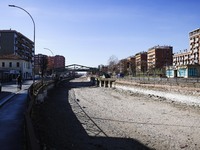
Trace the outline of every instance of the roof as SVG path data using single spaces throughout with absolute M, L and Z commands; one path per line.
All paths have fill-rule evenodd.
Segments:
M 159 45 L 155 46 L 151 48 L 148 49 L 148 51 L 156 49 L 172 49 L 174 47 L 170 46 L 162 46 Z
M 27 37 L 21 33 L 15 30 L 10 30 L 12 29 L 8 30 L 0 30 L 0 33 L 14 33 L 18 34 L 18 35 L 23 37 L 28 40 L 30 41 L 28 42 L 35 43 Z
M 21 57 L 13 54 L 9 54 L 11 55 L 1 55 L 0 58 L 1 59 L 14 60 L 26 60 L 22 58 Z

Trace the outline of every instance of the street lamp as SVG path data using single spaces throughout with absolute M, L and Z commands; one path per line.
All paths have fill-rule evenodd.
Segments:
M 15 5 L 8 5 L 9 7 L 13 7 L 18 8 L 26 12 L 30 17 L 33 23 L 34 29 L 34 35 L 33 39 L 34 45 L 33 58 L 33 84 L 35 81 L 35 67 L 34 63 L 35 49 L 35 23 L 33 18 L 30 13 L 23 8 L 20 7 Z
M 47 48 L 43 48 L 51 52 L 52 55 L 53 56 L 54 56 L 53 52 L 52 52 L 53 51 Z
M 52 51 L 53 50 L 51 50 L 48 48 L 43 48 L 51 52 L 53 58 L 53 62 L 52 75 L 54 72 L 54 55 Z

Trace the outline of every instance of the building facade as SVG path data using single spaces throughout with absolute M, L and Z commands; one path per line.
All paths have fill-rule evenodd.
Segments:
M 147 69 L 147 52 L 140 52 L 142 53 L 137 53 L 135 56 L 135 63 L 136 71 L 136 75 L 140 75 L 146 73 Z
M 21 58 L 28 61 L 32 61 L 33 60 L 34 52 L 34 43 L 29 39 L 25 36 L 18 32 L 14 30 L 0 30 L 0 55 L 9 55 L 13 54 L 20 57 Z
M 191 54 L 190 56 L 190 51 L 186 50 L 183 50 L 185 51 L 181 53 L 177 53 L 173 55 L 173 66 L 178 66 L 192 64 L 192 62 L 190 60 Z
M 60 55 L 56 55 L 55 57 L 54 55 L 54 66 L 55 70 L 57 68 L 65 68 L 65 57 Z
M 46 71 L 48 66 L 48 56 L 46 55 L 40 54 L 38 54 L 34 56 L 34 62 L 35 68 L 34 66 L 35 71 L 35 75 L 40 75 Z
M 25 36 L 18 32 L 14 30 L 0 30 L 0 53 L 2 64 L 4 60 L 14 61 L 8 63 L 15 63 L 16 60 L 25 63 L 20 63 L 20 65 L 25 65 L 26 63 L 28 70 L 24 69 L 24 67 L 20 67 L 22 72 L 21 72 L 23 76 L 24 79 L 28 78 L 32 78 L 33 74 L 34 62 L 33 63 L 34 55 L 34 43 L 29 39 Z M 4 70 L 7 69 L 8 69 L 8 73 L 12 67 L 4 67 L 3 69 L 2 65 L 0 69 Z M 18 68 L 17 69 L 18 71 Z
M 174 54 L 173 59 L 173 68 L 169 69 L 168 67 L 166 75 L 167 73 L 168 74 L 172 74 L 172 76 L 166 76 L 171 77 L 182 77 L 186 78 L 191 77 L 199 77 L 200 75 L 200 60 L 199 62 L 200 54 L 200 29 L 196 29 L 196 30 L 190 32 L 189 35 L 189 50 L 184 50 L 184 51 L 180 53 Z
M 190 42 L 190 64 L 200 64 L 200 59 L 199 61 L 200 55 L 200 28 L 198 29 L 197 29 L 193 31 L 192 30 L 189 34 Z
M 150 48 L 147 53 L 148 70 L 151 70 L 152 68 L 156 68 L 160 69 L 166 66 L 171 66 L 173 61 L 172 62 L 173 47 L 171 46 L 157 46 Z
M 196 29 L 198 30 L 195 30 L 189 33 L 189 52 L 188 50 L 184 50 L 184 52 L 178 53 L 173 56 L 173 64 L 174 66 L 189 65 L 200 64 L 199 57 L 200 59 L 200 29 Z
M 17 75 L 20 74 L 21 74 L 23 79 L 31 79 L 32 77 L 32 66 L 30 62 L 24 59 L 22 59 L 18 56 L 14 55 L 3 55 L 5 56 L 0 56 L 0 72 L 1 72 L 0 76 L 0 80 L 3 81 L 11 81 L 12 79 L 16 79 Z

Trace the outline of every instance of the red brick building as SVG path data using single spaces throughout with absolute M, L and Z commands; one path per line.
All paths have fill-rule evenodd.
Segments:
M 54 55 L 54 68 L 65 68 L 65 57 L 60 55 L 56 55 L 55 57 Z
M 158 69 L 162 69 L 162 68 L 167 66 L 171 66 L 173 62 L 173 54 L 172 56 L 173 51 L 173 47 L 171 46 L 157 46 L 150 48 L 147 53 L 148 55 L 147 59 L 148 63 L 148 70 L 155 69 L 155 68 Z

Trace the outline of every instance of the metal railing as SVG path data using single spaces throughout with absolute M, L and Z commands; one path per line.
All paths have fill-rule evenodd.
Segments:
M 52 84 L 54 84 L 55 81 L 38 81 L 40 82 L 36 82 L 31 85 L 28 91 L 28 95 L 29 101 L 28 105 L 27 110 L 25 113 L 25 131 L 27 140 L 26 145 L 26 149 L 31 150 L 40 150 L 40 145 L 37 139 L 35 134 L 34 129 L 32 122 L 31 116 L 32 110 L 32 108 L 35 102 L 35 100 L 38 94 L 45 88 L 49 85 Z
M 26 149 L 31 150 L 39 150 L 41 149 L 40 145 L 40 141 L 37 138 L 35 134 L 35 133 L 32 121 L 32 110 L 34 106 L 37 102 L 36 101 L 37 96 L 49 87 L 51 87 L 52 84 L 54 84 L 54 87 L 62 81 L 74 79 L 72 78 L 63 78 L 65 79 L 57 80 L 59 79 L 51 80 L 42 80 L 38 82 L 33 83 L 30 87 L 28 91 L 28 95 L 29 101 L 28 105 L 27 110 L 25 113 L 25 131 L 27 140 L 26 143 Z

